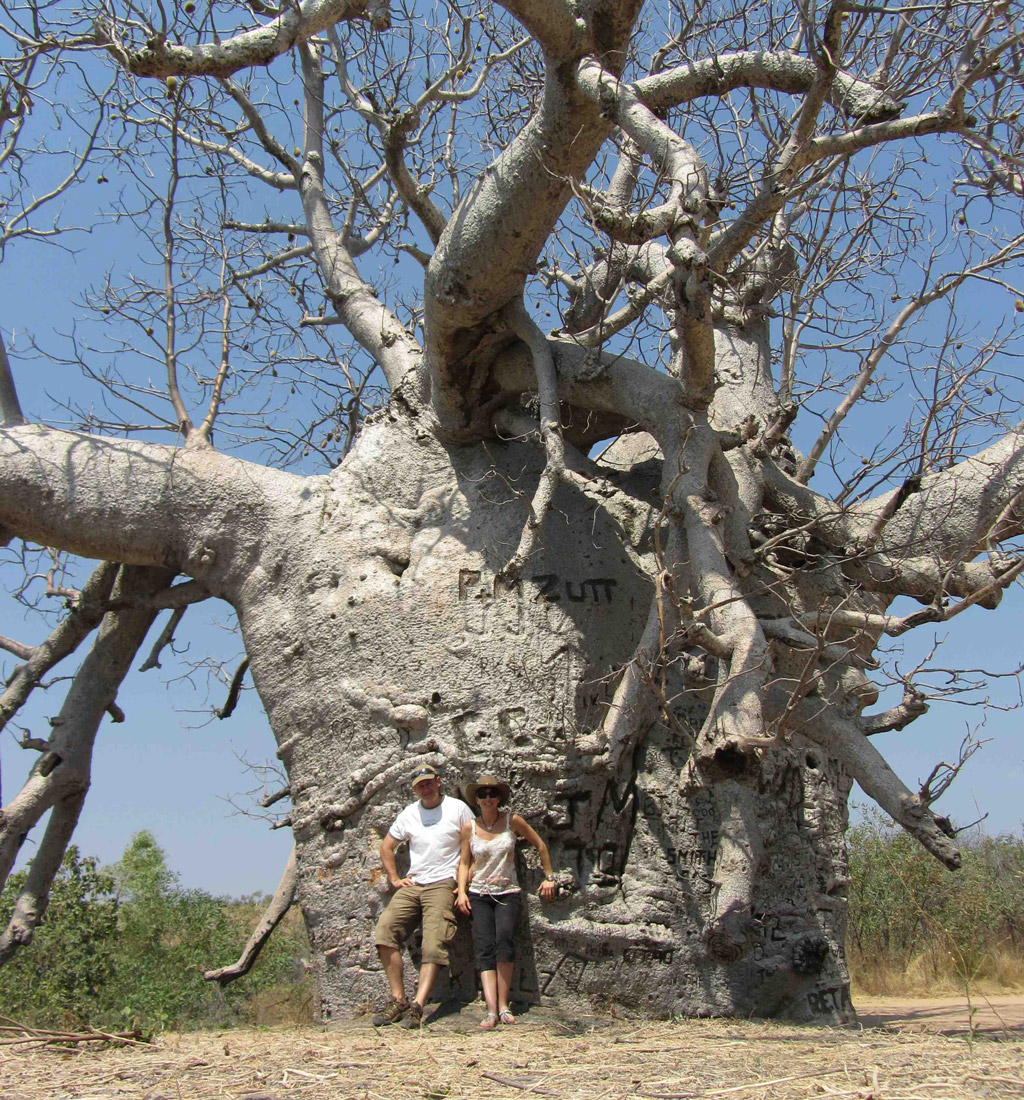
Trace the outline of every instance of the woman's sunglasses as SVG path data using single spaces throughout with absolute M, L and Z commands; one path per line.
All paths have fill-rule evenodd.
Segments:
M 483 798 L 498 798 L 500 794 L 498 790 L 491 788 L 482 788 L 477 790 L 476 795 L 478 799 Z

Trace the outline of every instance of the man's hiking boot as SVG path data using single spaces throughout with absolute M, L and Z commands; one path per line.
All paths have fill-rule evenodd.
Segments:
M 409 1001 L 401 1001 L 392 996 L 389 999 L 384 1008 L 375 1014 L 372 1021 L 373 1026 L 380 1027 L 393 1024 L 402 1019 L 410 1009 Z
M 417 1029 L 423 1027 L 423 1008 L 418 1002 L 414 1000 L 409 1005 L 404 1014 L 401 1024 L 402 1027 L 408 1029 Z

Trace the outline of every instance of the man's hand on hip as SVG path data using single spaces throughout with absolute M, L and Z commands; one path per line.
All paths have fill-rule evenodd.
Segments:
M 397 890 L 404 887 L 416 885 L 411 878 L 407 877 L 405 878 L 391 880 L 391 886 Z

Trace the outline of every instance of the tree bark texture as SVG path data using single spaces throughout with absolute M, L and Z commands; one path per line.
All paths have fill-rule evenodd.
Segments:
M 555 998 L 585 1005 L 605 1000 L 660 1014 L 780 1014 L 799 1019 L 844 1020 L 850 1007 L 842 947 L 845 921 L 843 835 L 850 778 L 830 755 L 799 734 L 757 772 L 679 785 L 714 687 L 707 670 L 695 668 L 690 682 L 666 685 L 669 696 L 682 692 L 671 723 L 658 719 L 615 773 L 590 772 L 576 745 L 602 721 L 621 669 L 639 640 L 653 588 L 657 472 L 624 476 L 613 498 L 564 484 L 544 525 L 544 541 L 517 583 L 508 588 L 497 574 L 518 541 L 540 466 L 534 452 L 517 443 L 445 448 L 398 422 L 372 424 L 286 546 L 267 544 L 238 601 L 253 677 L 268 709 L 291 786 L 298 861 L 298 894 L 313 940 L 322 1020 L 342 1017 L 380 994 L 382 980 L 372 942 L 372 925 L 390 895 L 379 866 L 378 845 L 398 809 L 411 799 L 406 777 L 421 759 L 442 769 L 450 795 L 485 770 L 509 776 L 513 806 L 547 838 L 556 868 L 572 875 L 572 886 L 551 906 L 532 898 L 523 927 L 517 991 L 532 1002 Z M 742 950 L 708 940 L 724 892 L 745 925 Z M 471 953 L 464 935 L 448 978 L 454 995 L 475 995 Z M 536 890 L 539 868 L 523 867 L 527 889 Z

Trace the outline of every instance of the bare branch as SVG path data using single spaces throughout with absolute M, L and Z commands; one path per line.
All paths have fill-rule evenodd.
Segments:
M 919 789 L 918 797 L 924 805 L 929 806 L 940 798 L 949 788 L 960 772 L 973 755 L 987 742 L 976 741 L 969 734 L 960 745 L 957 761 L 952 764 L 941 762 L 934 767 Z
M 177 607 L 173 612 L 159 635 L 155 641 L 147 658 L 139 668 L 140 673 L 150 669 L 162 667 L 160 663 L 160 657 L 164 649 L 173 643 L 174 634 L 188 607 Z
M 96 22 L 96 41 L 104 46 L 131 72 L 139 76 L 159 77 L 204 75 L 226 77 L 243 68 L 267 65 L 293 47 L 340 21 L 362 18 L 369 18 L 375 30 L 382 31 L 391 27 L 387 0 L 302 0 L 285 7 L 281 14 L 264 25 L 212 44 L 189 46 L 167 42 L 163 36 L 154 32 L 141 50 L 133 50 L 121 41 L 119 28 L 115 20 L 106 17 Z
M 903 698 L 900 704 L 882 713 L 862 716 L 858 723 L 862 732 L 867 736 L 894 730 L 901 730 L 927 712 L 928 708 L 925 696 L 909 682 L 904 688 Z
M 223 707 L 217 709 L 215 713 L 218 719 L 225 719 L 231 716 L 236 708 L 245 674 L 249 667 L 249 658 L 244 658 L 238 666 L 230 681 L 228 693 Z
M 274 895 L 246 943 L 238 960 L 230 965 L 207 971 L 203 975 L 205 980 L 218 982 L 222 987 L 248 973 L 271 935 L 290 908 L 294 899 L 298 880 L 296 855 L 294 847 L 290 854 L 280 881 Z

